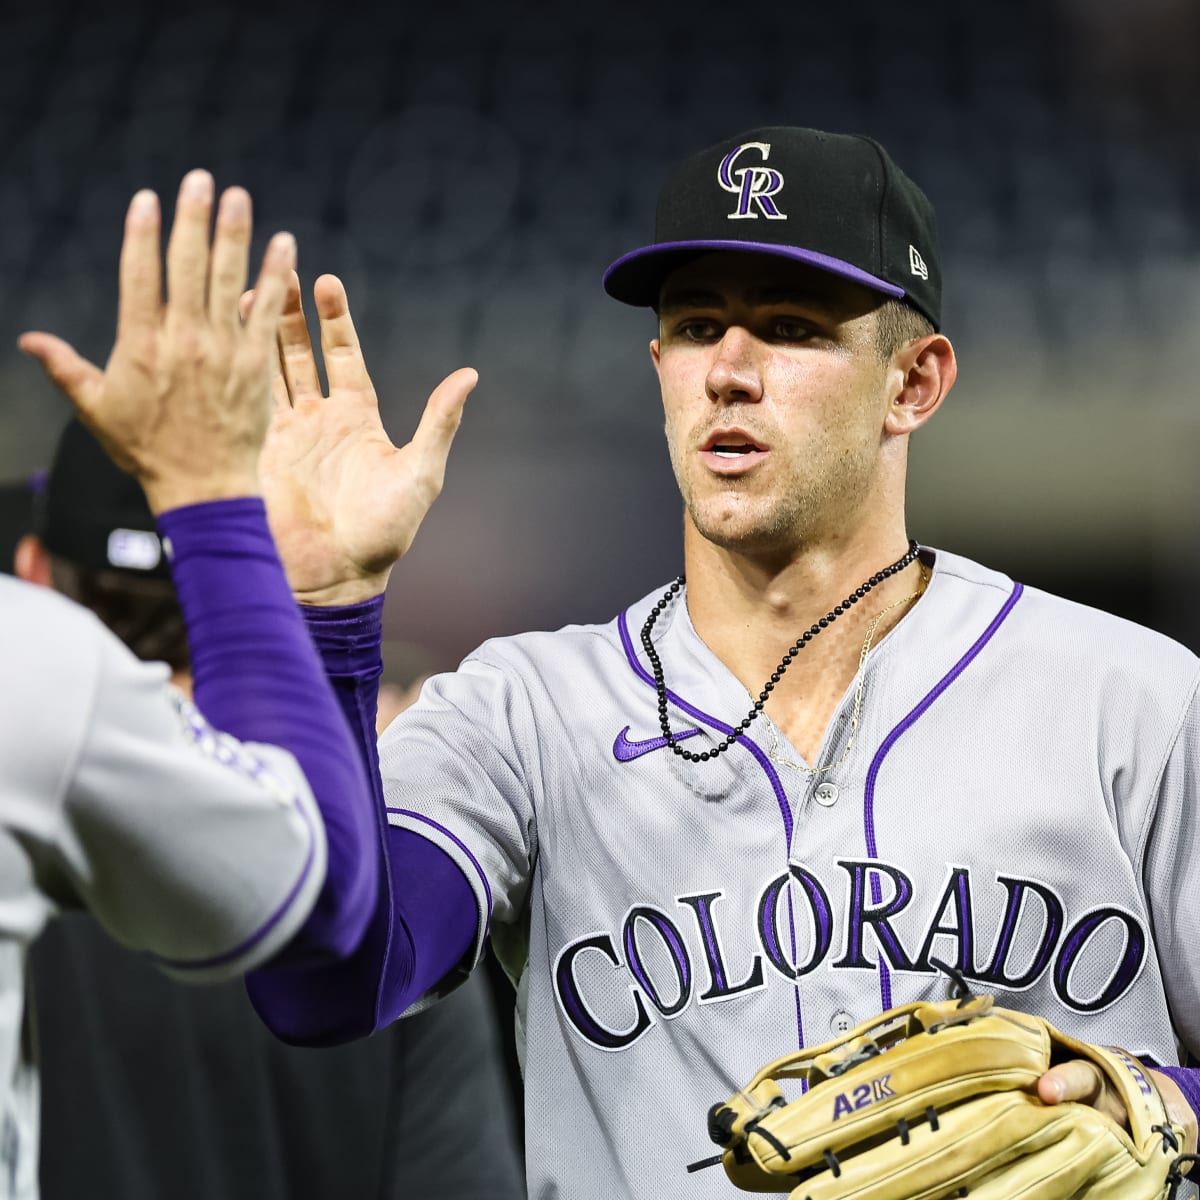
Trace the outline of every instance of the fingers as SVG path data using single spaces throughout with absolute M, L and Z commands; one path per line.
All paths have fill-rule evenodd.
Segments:
M 280 321 L 296 261 L 296 243 L 292 234 L 284 232 L 275 234 L 268 243 L 257 283 L 246 313 L 243 335 L 243 345 L 256 361 L 260 358 L 264 367 L 275 361 L 275 347 Z
M 287 409 L 291 407 L 291 399 L 288 392 L 288 387 L 283 375 L 281 360 L 277 353 L 276 362 L 276 368 L 272 374 L 272 404 L 275 409 Z M 240 297 L 239 308 L 243 325 L 248 318 L 254 302 L 254 292 L 251 288 Z M 287 304 L 285 298 L 285 310 Z
M 210 324 L 222 334 L 232 340 L 239 326 L 238 300 L 246 285 L 252 224 L 252 206 L 249 194 L 241 187 L 231 187 L 222 194 L 218 207 L 212 250 L 208 290 L 208 311 Z
M 282 376 L 290 403 L 294 405 L 302 399 L 321 399 L 321 383 L 302 302 L 300 279 L 293 273 L 290 280 L 279 329 L 279 352 Z
M 180 187 L 166 255 L 168 304 L 167 317 L 169 323 L 198 321 L 204 316 L 209 264 L 209 232 L 213 193 L 213 179 L 206 170 L 193 170 L 184 177 Z
M 314 284 L 314 294 L 320 326 L 321 345 L 331 395 L 338 390 L 357 392 L 371 392 L 372 386 L 352 319 L 344 286 L 335 275 L 321 275 Z
M 478 373 L 472 368 L 460 368 L 442 381 L 430 396 L 412 441 L 428 476 L 439 492 L 444 478 L 445 466 L 454 437 L 461 423 L 463 409 L 467 398 L 478 382 Z
M 160 225 L 161 217 L 158 198 L 154 192 L 147 189 L 134 194 L 127 212 L 119 269 L 118 336 L 127 339 L 142 339 L 152 336 L 158 325 L 161 309 Z
M 94 407 L 103 377 L 102 371 L 80 355 L 67 343 L 54 335 L 38 332 L 29 332 L 19 336 L 18 345 L 21 350 L 38 360 L 49 377 L 72 401 L 82 414 L 89 414 Z

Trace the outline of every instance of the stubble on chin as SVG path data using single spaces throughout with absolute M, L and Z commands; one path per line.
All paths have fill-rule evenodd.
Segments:
M 676 473 L 686 512 L 697 533 L 708 542 L 727 551 L 749 554 L 776 552 L 799 537 L 803 538 L 811 528 L 810 506 L 802 493 L 786 488 L 779 495 L 763 489 L 761 480 L 750 476 L 695 480 L 680 476 Z
M 755 474 L 724 479 L 691 479 L 676 467 L 676 476 L 690 522 L 705 540 L 725 550 L 755 556 L 789 554 L 824 537 L 841 533 L 854 519 L 869 489 L 870 461 L 846 453 L 833 469 L 811 474 L 794 469 L 780 485 Z

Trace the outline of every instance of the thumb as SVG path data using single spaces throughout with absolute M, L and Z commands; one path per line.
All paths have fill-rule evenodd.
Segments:
M 1097 1068 L 1083 1060 L 1071 1060 L 1056 1065 L 1040 1077 L 1037 1083 L 1038 1096 L 1044 1103 L 1055 1104 L 1067 1101 L 1077 1101 L 1093 1105 L 1103 1092 L 1103 1078 Z
M 443 380 L 432 392 L 411 443 L 421 460 L 436 478 L 439 487 L 444 474 L 445 465 L 453 439 L 461 423 L 462 415 L 467 398 L 478 382 L 478 373 L 472 368 L 460 368 Z
M 40 332 L 26 332 L 19 337 L 18 345 L 21 350 L 39 361 L 48 376 L 72 401 L 82 415 L 90 411 L 100 390 L 103 373 L 100 369 L 77 353 L 68 343 L 54 335 Z

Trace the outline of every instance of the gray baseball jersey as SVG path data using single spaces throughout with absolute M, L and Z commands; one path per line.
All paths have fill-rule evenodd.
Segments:
M 243 973 L 280 949 L 298 929 L 312 907 L 325 876 L 325 830 L 307 782 L 292 755 L 275 747 L 243 745 L 213 730 L 169 682 L 165 665 L 140 663 L 92 614 L 47 590 L 0 576 L 0 656 L 6 680 L 0 711 L 0 1196 L 36 1196 L 37 1082 L 25 993 L 26 949 L 59 907 L 88 907 L 115 939 L 148 955 L 172 976 L 198 982 Z
M 818 760 L 838 767 L 814 774 L 769 720 L 715 761 L 688 764 L 663 747 L 652 678 L 638 634 L 660 590 L 611 623 L 487 642 L 455 673 L 435 678 L 380 743 L 390 821 L 424 833 L 454 857 L 474 887 L 483 923 L 521 985 L 530 1194 L 535 1197 L 723 1197 L 737 1194 L 719 1168 L 687 1176 L 685 1164 L 712 1155 L 705 1110 L 743 1085 L 764 1061 L 826 1039 L 888 1006 L 948 993 L 934 958 L 954 965 L 1004 1004 L 1031 1010 L 1079 1038 L 1123 1046 L 1169 1065 L 1200 1049 L 1200 829 L 1195 798 L 1200 782 L 1199 662 L 1189 651 L 1144 628 L 1028 588 L 958 556 L 925 551 L 934 568 L 927 592 L 866 661 L 860 723 L 848 756 L 854 684 L 832 722 Z M 681 596 L 653 630 L 671 696 L 670 724 L 691 750 L 715 743 L 747 713 L 748 693 L 695 634 Z

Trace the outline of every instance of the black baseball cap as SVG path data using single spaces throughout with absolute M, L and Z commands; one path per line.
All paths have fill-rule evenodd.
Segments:
M 761 253 L 806 263 L 910 304 L 940 329 L 941 279 L 934 209 L 926 196 L 874 139 L 794 127 L 770 127 L 751 130 L 703 150 L 673 169 L 659 195 L 654 242 L 621 256 L 606 271 L 603 285 L 610 296 L 630 305 L 656 307 L 665 277 L 680 266 L 703 253 L 722 250 Z
M 44 488 L 36 499 L 34 530 L 51 553 L 85 568 L 117 571 L 145 578 L 170 579 L 168 563 L 154 519 L 139 483 L 115 465 L 92 434 L 76 419 L 72 419 L 61 434 Z

